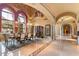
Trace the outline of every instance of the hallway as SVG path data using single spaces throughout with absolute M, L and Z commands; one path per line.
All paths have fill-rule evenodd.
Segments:
M 75 41 L 62 41 L 56 40 L 54 41 L 46 48 L 37 55 L 38 56 L 79 56 L 79 46 L 77 45 L 76 45 Z
M 43 3 L 34 4 L 30 3 L 16 3 L 12 4 L 8 3 L 3 4 L 5 3 L 1 4 L 0 5 L 0 16 L 1 14 L 0 21 L 0 56 L 10 56 L 8 55 L 15 56 L 64 56 L 79 55 L 79 45 L 78 47 L 79 41 L 79 12 L 78 14 L 79 8 L 79 4 L 69 4 L 71 3 L 64 4 L 60 3 L 62 4 L 45 3 L 47 4 Z

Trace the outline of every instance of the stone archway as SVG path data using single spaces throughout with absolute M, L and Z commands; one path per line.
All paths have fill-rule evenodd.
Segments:
M 77 30 L 76 27 L 77 29 L 77 23 L 75 22 L 77 22 L 76 18 L 76 14 L 75 14 L 71 12 L 72 13 L 68 12 L 66 14 L 66 12 L 62 14 L 61 14 L 55 19 L 57 19 L 56 22 L 57 20 L 56 25 L 56 34 L 57 32 L 56 36 L 57 34 L 60 38 L 64 37 L 68 37 L 67 36 L 70 38 L 71 38 L 71 35 L 75 35 L 75 34 Z M 57 29 L 57 27 L 58 27 L 58 28 Z M 69 38 L 67 38 L 67 39 L 68 39 Z

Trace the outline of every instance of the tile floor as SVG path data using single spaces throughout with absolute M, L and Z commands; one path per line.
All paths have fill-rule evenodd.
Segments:
M 28 56 L 32 54 L 32 53 L 40 48 L 51 41 L 51 39 L 50 38 L 44 39 L 46 38 L 39 40 L 35 40 L 35 42 L 33 42 L 18 49 L 11 51 L 9 51 L 9 50 L 5 48 L 4 43 L 5 42 L 0 42 L 0 48 L 1 46 L 0 52 L 0 56 Z
M 38 56 L 79 56 L 79 45 L 76 44 L 76 41 L 72 40 L 74 41 L 70 40 L 69 41 L 67 40 L 56 40 L 54 41 L 46 48 L 37 55 Z

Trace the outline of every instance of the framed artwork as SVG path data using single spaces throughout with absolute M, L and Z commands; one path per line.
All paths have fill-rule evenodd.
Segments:
M 52 25 L 49 24 L 45 25 L 45 36 L 51 36 L 51 26 Z

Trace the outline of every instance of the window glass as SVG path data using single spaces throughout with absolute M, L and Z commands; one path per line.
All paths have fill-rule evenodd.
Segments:
M 21 14 L 19 14 L 18 17 L 18 32 L 21 33 L 25 33 L 26 31 L 26 26 L 25 19 L 25 15 Z
M 13 23 L 14 17 L 13 13 L 10 9 L 6 8 L 2 9 L 2 33 L 12 33 L 13 31 Z

